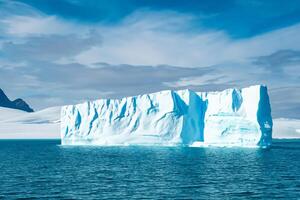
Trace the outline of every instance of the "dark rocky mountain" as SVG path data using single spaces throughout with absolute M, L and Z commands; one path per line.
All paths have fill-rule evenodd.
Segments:
M 19 98 L 13 101 L 12 101 L 7 97 L 2 89 L 0 89 L 0 107 L 4 107 L 16 109 L 22 110 L 28 112 L 34 112 L 34 110 L 23 100 Z

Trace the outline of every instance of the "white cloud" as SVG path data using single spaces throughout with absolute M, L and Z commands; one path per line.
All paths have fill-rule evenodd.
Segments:
M 36 35 L 48 35 L 55 34 L 62 35 L 71 34 L 75 32 L 78 33 L 83 33 L 86 31 L 74 24 L 61 20 L 55 16 L 11 16 L 11 17 L 4 19 L 1 20 L 3 26 L 6 26 L 6 33 L 12 36 L 27 37 L 25 36 Z M 76 31 L 78 29 L 81 31 Z
M 167 82 L 163 83 L 167 86 L 172 87 L 181 87 L 194 86 L 198 86 L 210 84 L 222 84 L 232 80 L 232 79 L 226 76 L 222 75 L 204 74 L 203 76 L 185 77 L 181 78 L 177 81 L 173 82 Z
M 1 3 L 0 9 L 0 13 L 1 19 L 12 16 L 13 15 L 25 16 L 29 16 L 42 15 L 43 13 L 36 9 L 35 9 L 29 5 L 28 4 L 10 0 L 0 0 L 0 5 Z
M 0 68 L 4 68 L 12 70 L 17 70 L 16 68 L 22 67 L 26 67 L 28 64 L 28 63 L 24 61 L 22 62 L 16 62 L 4 60 L 0 58 Z
M 250 38 L 242 39 L 234 39 L 224 32 L 217 30 L 208 30 L 204 27 L 195 29 L 195 23 L 201 22 L 201 18 L 196 20 L 194 16 L 190 15 L 167 11 L 158 12 L 140 11 L 129 16 L 118 24 L 109 26 L 101 24 L 85 25 L 63 20 L 55 16 L 48 16 L 36 14 L 33 16 L 13 15 L 0 20 L 4 26 L 5 33 L 13 37 L 20 37 L 24 38 L 34 35 L 81 35 L 78 38 L 86 36 L 93 32 L 101 37 L 103 42 L 101 44 L 96 43 L 89 48 L 72 55 L 62 55 L 60 59 L 53 61 L 59 63 L 71 63 L 75 62 L 92 67 L 94 67 L 94 63 L 102 62 L 114 64 L 147 65 L 161 65 L 165 64 L 177 66 L 200 67 L 218 64 L 231 61 L 240 62 L 244 62 L 249 58 L 263 55 L 267 55 L 281 49 L 292 49 L 296 50 L 300 49 L 300 24 L 281 29 Z
M 105 27 L 100 26 L 96 29 L 102 33 L 103 40 L 103 44 L 99 47 L 88 50 L 75 57 L 75 59 L 78 63 L 91 65 L 91 57 L 93 57 L 92 62 L 105 62 L 115 64 L 148 65 L 154 65 L 167 64 L 183 66 L 208 65 L 215 63 L 215 58 L 211 55 L 215 54 L 215 50 L 227 43 L 228 38 L 225 33 L 218 31 L 205 31 L 194 33 L 190 30 L 193 17 L 175 13 L 158 13 L 143 13 L 133 14 L 116 26 Z
M 49 35 L 56 34 L 54 35 L 81 34 L 86 34 L 87 29 L 84 28 L 87 26 L 81 26 L 80 24 L 65 20 L 54 15 L 48 15 L 24 3 L 13 1 L 0 1 L 1 4 L 0 9 L 0 31 L 2 38 L 4 37 L 8 39 L 13 38 L 15 39 L 19 37 L 24 38 L 39 35 Z
M 159 20 L 156 12 L 151 19 L 151 13 L 144 13 L 145 17 L 144 19 L 142 13 L 138 13 L 128 17 L 124 22 L 116 26 L 103 27 L 98 25 L 97 29 L 101 34 L 103 38 L 103 42 L 101 45 L 85 51 L 74 57 L 74 60 L 82 64 L 89 65 L 96 62 L 105 62 L 115 64 L 148 65 L 157 65 L 166 64 L 178 66 L 182 66 L 197 67 L 213 65 L 231 61 L 240 62 L 244 62 L 249 58 L 272 53 L 281 49 L 300 49 L 300 37 L 297 36 L 300 34 L 300 24 L 263 34 L 255 37 L 237 40 L 232 38 L 224 32 L 220 31 L 203 29 L 199 30 L 192 30 L 193 21 L 191 17 L 173 13 L 163 13 L 158 15 L 163 20 Z
M 268 55 L 279 50 L 283 49 L 287 49 L 300 50 L 300 24 L 296 24 L 296 25 L 276 30 L 256 36 L 251 38 L 247 38 L 242 40 L 231 41 L 231 44 L 227 48 L 223 56 L 226 57 L 239 59 L 240 58 L 247 58 L 265 55 Z

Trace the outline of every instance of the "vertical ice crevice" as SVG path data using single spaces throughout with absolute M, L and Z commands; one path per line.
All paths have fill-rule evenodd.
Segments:
M 193 91 L 189 91 L 189 105 L 186 113 L 184 114 L 183 119 L 183 125 L 181 135 L 182 143 L 185 145 L 189 145 L 197 141 L 204 142 L 204 123 L 205 115 L 207 108 L 207 104 L 208 106 L 207 100 L 204 101 L 201 97 L 194 92 Z
M 99 117 L 98 114 L 97 110 L 98 109 L 94 108 L 94 114 L 92 120 L 90 122 L 88 131 L 87 135 L 89 135 L 93 128 L 94 121 L 95 122 L 98 118 Z
M 81 123 L 81 116 L 79 110 L 77 110 L 77 114 L 75 120 L 75 126 L 76 130 L 79 130 Z
M 232 94 L 232 110 L 235 112 L 237 112 L 240 108 L 243 102 L 243 99 L 241 94 L 241 90 L 233 89 Z
M 258 145 L 263 147 L 267 147 L 271 145 L 272 141 L 272 129 L 273 125 L 271 113 L 271 107 L 267 90 L 267 87 L 265 86 L 260 86 L 260 97 L 257 114 L 257 120 L 259 124 L 261 132 L 261 137 Z
M 186 114 L 187 110 L 188 110 L 188 106 L 175 91 L 171 91 L 171 93 L 173 101 L 173 111 L 179 116 Z

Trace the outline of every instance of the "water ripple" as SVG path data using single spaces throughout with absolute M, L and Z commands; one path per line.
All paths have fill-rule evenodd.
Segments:
M 269 149 L 210 148 L 162 147 L 64 147 L 57 145 L 60 141 L 0 141 L 0 198 L 43 199 L 154 199 L 245 199 L 253 198 L 258 199 L 274 199 L 278 198 L 299 199 L 300 193 L 300 142 L 276 143 Z

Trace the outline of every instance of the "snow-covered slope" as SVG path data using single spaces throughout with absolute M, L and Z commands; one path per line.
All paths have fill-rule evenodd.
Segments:
M 174 91 L 164 91 L 150 94 L 124 98 L 119 100 L 107 99 L 103 99 L 91 102 L 87 102 L 77 105 L 63 106 L 61 114 L 61 134 L 62 144 L 73 145 L 83 144 L 102 145 L 125 145 L 130 144 L 145 145 L 191 145 L 195 146 L 202 145 L 241 146 L 267 146 L 271 144 L 272 134 L 272 122 L 270 105 L 266 87 L 257 85 L 240 90 L 234 89 L 230 89 L 220 92 L 199 93 L 188 90 Z
M 59 138 L 60 126 L 60 113 L 61 107 L 53 107 L 45 109 L 40 111 L 29 113 L 24 111 L 13 109 L 0 107 L 0 139 L 14 139 L 18 138 L 19 139 L 23 138 L 27 139 L 36 138 L 42 139 L 51 138 Z

